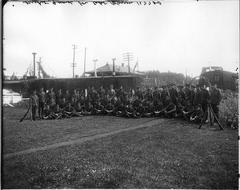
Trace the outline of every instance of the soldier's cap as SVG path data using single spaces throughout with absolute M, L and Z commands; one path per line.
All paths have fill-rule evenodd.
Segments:
M 196 87 L 200 87 L 199 83 L 198 85 L 197 83 Z
M 191 87 L 196 88 L 196 86 L 195 85 L 191 85 Z
M 190 84 L 188 83 L 186 83 L 185 86 L 190 87 Z

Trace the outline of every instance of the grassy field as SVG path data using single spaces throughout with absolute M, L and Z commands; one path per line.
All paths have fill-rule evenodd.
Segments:
M 32 153 L 5 159 L 3 159 L 3 171 L 2 182 L 3 188 L 205 188 L 238 189 L 238 135 L 236 130 L 227 129 L 223 131 L 205 126 L 200 130 L 197 129 L 198 125 L 193 125 L 180 120 L 166 119 L 158 119 L 159 123 L 150 127 L 128 131 L 102 138 L 97 139 L 80 144 L 76 144 Z M 113 117 L 103 117 L 93 116 L 53 121 L 39 121 L 33 122 L 29 121 L 17 122 L 25 110 L 12 108 L 4 108 L 3 145 L 3 153 L 5 154 L 65 141 L 72 140 L 91 135 L 105 133 L 146 123 L 154 118 L 134 119 L 128 119 Z

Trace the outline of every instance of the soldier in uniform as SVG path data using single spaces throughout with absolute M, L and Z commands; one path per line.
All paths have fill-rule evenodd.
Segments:
M 90 115 L 92 115 L 93 111 L 94 113 L 93 104 L 92 106 L 91 102 L 87 101 L 86 100 L 83 108 L 83 115 L 87 115 L 85 116 Z
M 191 105 L 191 100 L 190 99 L 186 101 L 186 105 L 184 107 L 182 111 L 183 115 L 183 118 L 186 120 L 190 120 L 190 117 L 194 110 L 192 103 Z
M 200 123 L 203 116 L 203 111 L 201 107 L 201 105 L 197 104 L 199 105 L 195 106 L 195 108 L 191 115 L 190 116 L 190 121 L 196 123 Z
M 102 98 L 105 96 L 106 92 L 106 91 L 103 86 L 100 86 L 100 90 L 99 88 L 98 93 L 101 99 Z
M 205 84 L 203 87 L 202 85 L 200 89 L 201 99 L 201 106 L 204 114 L 203 115 L 201 123 L 205 122 L 207 120 L 208 114 L 208 105 L 210 102 L 210 96 L 208 90 L 207 91 Z
M 144 96 L 144 99 L 147 101 L 153 101 L 153 96 L 152 92 L 150 88 L 148 88 Z
M 218 90 L 216 83 L 215 85 L 211 87 L 210 96 L 210 101 L 213 111 L 217 117 L 218 119 L 219 117 L 219 109 L 218 107 L 220 103 L 221 99 L 221 94 L 219 88 Z
M 185 96 L 185 100 L 187 101 L 191 99 L 191 95 L 190 84 L 186 83 L 188 84 L 185 84 L 184 89 L 183 88 Z
M 178 88 L 178 103 L 183 104 L 183 103 L 185 100 L 185 94 L 183 90 L 183 86 L 181 85 L 179 85 Z
M 83 110 L 82 106 L 80 102 L 76 102 L 78 103 L 74 106 L 76 113 L 75 111 L 74 116 L 77 116 L 75 115 L 79 116 L 83 116 Z
M 108 100 L 107 104 L 104 108 L 106 114 L 107 112 L 107 115 L 112 115 L 114 110 L 114 106 L 111 101 L 112 100 Z
M 30 99 L 31 105 L 32 111 L 31 109 L 32 113 L 32 119 L 35 120 L 36 118 L 36 112 L 38 108 L 38 103 L 39 101 L 36 90 L 34 90 L 32 95 Z
M 57 103 L 54 110 L 54 119 L 59 119 L 63 118 L 63 112 L 59 105 Z
M 153 110 L 154 112 L 153 107 L 153 103 L 150 101 L 144 99 L 143 102 L 144 113 L 143 116 L 147 117 L 151 117 L 153 114 Z
M 105 113 L 104 112 L 104 106 L 102 105 L 101 104 L 100 100 L 96 100 L 94 106 L 94 113 L 98 115 L 101 114 Z
M 73 116 L 74 111 L 74 107 L 72 106 L 70 102 L 68 103 L 67 104 L 67 105 L 63 110 L 67 118 L 69 118 Z
M 62 110 L 63 109 L 67 106 L 67 103 L 65 97 L 63 97 L 60 102 L 59 106 Z
M 54 119 L 54 114 L 50 107 L 51 106 L 47 104 L 44 109 L 43 118 L 44 119 Z
M 210 101 L 209 97 L 210 99 L 210 96 L 208 90 L 207 90 L 205 85 L 203 86 L 201 86 L 200 91 L 201 89 L 200 95 L 201 93 L 201 105 L 204 113 L 207 112 L 208 105 Z
M 139 100 L 142 100 L 143 98 L 143 93 L 140 88 L 141 87 L 137 87 L 135 94 L 135 96 L 137 96 Z
M 173 118 L 175 116 L 176 110 L 176 106 L 171 99 L 170 95 L 169 97 L 168 95 L 166 98 L 166 105 L 164 113 L 165 117 L 169 118 Z
M 60 104 L 61 101 L 63 97 L 62 89 L 60 89 L 57 91 L 56 98 L 56 104 Z
M 71 96 L 68 89 L 67 91 L 66 89 L 64 96 L 65 100 L 67 103 L 71 102 Z
M 39 117 L 41 120 L 43 117 L 43 112 L 46 101 L 46 95 L 43 88 L 41 88 L 39 94 L 38 93 L 39 101 L 39 107 L 38 111 Z
M 48 99 L 47 104 L 49 105 L 51 110 L 53 110 L 56 104 L 56 98 L 55 93 L 53 88 L 52 87 L 48 93 Z
M 197 85 L 196 87 L 196 91 L 194 95 L 193 104 L 195 106 L 201 105 L 201 92 L 200 85 Z
M 131 102 L 132 101 L 128 101 L 126 105 L 125 106 L 125 111 L 126 117 L 131 118 L 132 117 L 136 117 L 135 109 L 134 108 Z
M 177 104 L 177 100 L 178 94 L 174 84 L 170 84 L 169 87 L 169 94 L 172 101 L 175 105 Z
M 144 112 L 144 108 L 143 110 L 141 99 L 140 101 L 139 96 L 135 96 L 133 102 L 132 101 L 132 106 L 134 110 L 134 117 L 138 118 L 142 116 Z
M 114 106 L 114 113 L 115 115 L 121 117 L 119 116 L 123 117 L 125 114 L 125 108 L 123 107 L 125 107 L 122 101 L 121 100 L 120 96 L 118 99 L 117 97 L 117 100 Z

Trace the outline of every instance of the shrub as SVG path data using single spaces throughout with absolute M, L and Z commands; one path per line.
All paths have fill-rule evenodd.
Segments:
M 233 92 L 231 91 L 227 90 L 222 92 L 222 99 L 219 106 L 219 111 L 220 119 L 225 122 L 227 126 L 234 128 L 238 128 L 238 120 L 239 116 L 238 107 L 238 93 Z

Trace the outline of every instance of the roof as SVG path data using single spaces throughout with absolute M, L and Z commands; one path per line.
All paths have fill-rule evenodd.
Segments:
M 96 69 L 97 74 L 98 73 L 102 73 L 111 72 L 113 71 L 113 64 L 108 64 L 108 63 L 103 66 Z M 115 72 L 118 73 L 128 73 L 128 66 L 123 66 L 115 65 Z M 86 73 L 90 74 L 94 73 L 94 70 L 90 71 L 86 72 Z M 130 71 L 132 72 L 132 70 L 130 67 Z

